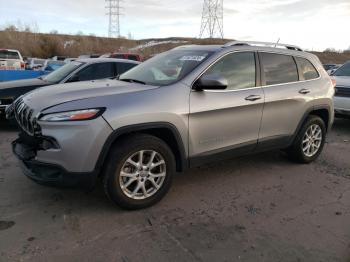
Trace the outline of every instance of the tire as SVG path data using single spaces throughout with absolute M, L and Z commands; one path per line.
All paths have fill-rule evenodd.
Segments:
M 317 159 L 321 153 L 323 149 L 325 142 L 327 130 L 324 122 L 319 116 L 310 115 L 305 121 L 294 140 L 293 145 L 286 151 L 290 159 L 299 163 L 303 163 L 305 164 L 310 163 Z M 321 130 L 322 133 L 316 137 L 316 135 L 312 140 L 307 136 L 307 132 L 312 135 L 312 130 L 316 130 L 315 135 Z M 305 142 L 306 139 L 310 139 L 308 140 L 315 145 L 314 146 L 310 146 L 309 142 Z M 314 153 L 313 150 L 317 150 Z
M 136 134 L 128 137 L 112 148 L 110 152 L 105 166 L 103 183 L 106 195 L 116 204 L 125 209 L 133 210 L 145 208 L 155 204 L 165 196 L 171 185 L 176 165 L 174 156 L 170 148 L 165 142 L 158 138 L 150 135 L 142 134 Z M 140 159 L 142 159 L 143 165 L 140 165 Z M 150 163 L 152 158 L 152 166 Z

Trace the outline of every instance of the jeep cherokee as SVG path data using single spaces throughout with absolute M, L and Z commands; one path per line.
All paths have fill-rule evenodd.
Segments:
M 24 172 L 28 177 L 42 184 L 55 185 L 93 185 L 101 177 L 108 198 L 124 208 L 131 209 L 145 208 L 159 201 L 169 190 L 173 176 L 177 172 L 215 160 L 273 149 L 283 149 L 292 159 L 301 163 L 309 163 L 318 157 L 324 146 L 326 134 L 332 124 L 334 117 L 333 100 L 334 84 L 315 55 L 303 51 L 297 46 L 256 42 L 234 42 L 224 45 L 198 46 L 182 46 L 156 56 L 120 76 L 118 80 L 108 80 L 68 84 L 44 87 L 19 98 L 6 110 L 8 117 L 14 116 L 22 130 L 17 140 L 13 142 L 13 151 L 19 159 Z

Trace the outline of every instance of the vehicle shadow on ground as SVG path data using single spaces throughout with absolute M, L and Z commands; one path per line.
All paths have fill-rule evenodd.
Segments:
M 0 132 L 3 131 L 17 131 L 18 129 L 16 125 L 15 124 L 15 123 L 9 121 L 4 119 L 0 119 Z
M 334 124 L 332 128 L 333 131 L 348 132 L 350 132 L 350 118 L 335 118 Z

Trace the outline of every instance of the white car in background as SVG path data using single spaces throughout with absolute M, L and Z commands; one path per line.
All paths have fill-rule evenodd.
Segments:
M 27 66 L 26 64 L 26 69 L 33 70 L 38 70 L 42 69 L 46 62 L 46 59 L 36 58 L 28 58 L 26 62 Z
M 23 58 L 18 50 L 6 49 L 0 49 L 0 70 L 24 70 L 25 68 L 25 64 Z
M 349 61 L 339 68 L 334 72 L 333 71 L 332 76 L 336 81 L 336 90 L 334 98 L 334 102 L 335 112 L 336 115 L 341 117 L 345 116 L 350 117 L 350 61 Z

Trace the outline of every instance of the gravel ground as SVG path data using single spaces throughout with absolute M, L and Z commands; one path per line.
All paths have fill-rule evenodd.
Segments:
M 289 162 L 280 152 L 272 152 L 230 160 L 191 170 L 176 177 L 172 188 L 168 195 L 157 205 L 148 209 L 133 212 L 121 210 L 106 199 L 100 186 L 90 193 L 73 190 L 65 190 L 43 187 L 32 182 L 23 176 L 14 157 L 11 152 L 9 143 L 16 137 L 16 131 L 3 124 L 0 128 L 0 261 L 255 261 L 323 261 L 328 262 L 350 260 L 350 120 L 337 119 L 329 136 L 324 152 L 316 162 L 309 165 L 300 165 Z

